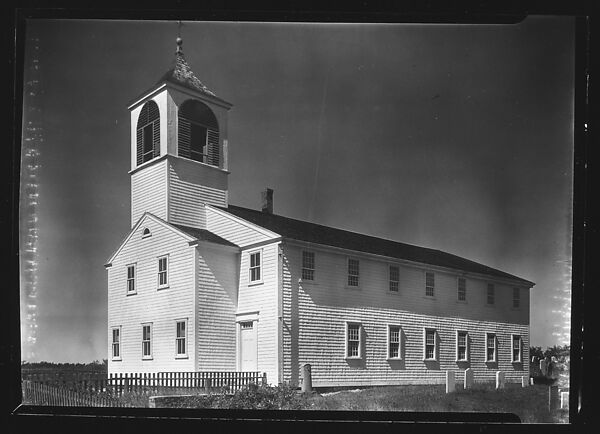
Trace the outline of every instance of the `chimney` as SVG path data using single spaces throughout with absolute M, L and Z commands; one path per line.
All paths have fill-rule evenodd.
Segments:
M 267 189 L 261 193 L 262 205 L 262 212 L 270 214 L 273 214 L 273 190 L 269 188 L 265 188 Z

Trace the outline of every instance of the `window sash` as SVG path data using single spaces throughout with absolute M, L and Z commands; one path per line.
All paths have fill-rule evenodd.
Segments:
M 127 267 L 127 291 L 130 292 L 134 292 L 135 290 L 135 266 L 132 265 Z
M 120 357 L 120 330 L 119 328 L 115 328 L 113 329 L 112 330 L 112 358 L 116 358 Z
M 496 357 L 496 336 L 493 334 L 487 334 L 486 341 L 486 361 L 495 361 Z
M 430 296 L 433 297 L 435 293 L 435 278 L 434 273 L 428 272 L 427 272 L 425 276 L 425 290 L 426 296 Z
M 360 324 L 348 324 L 347 329 L 347 357 L 360 357 Z
M 468 334 L 465 332 L 459 332 L 457 335 L 457 360 L 462 361 L 463 361 L 468 359 L 467 355 L 468 355 L 467 351 L 468 343 Z
M 302 280 L 314 280 L 315 264 L 315 257 L 314 252 L 310 252 L 302 251 Z
M 487 287 L 487 303 L 490 304 L 494 304 L 495 302 L 495 288 L 493 284 L 488 284 Z
M 359 261 L 356 259 L 348 259 L 348 286 L 358 286 L 359 284 Z
M 143 357 L 147 357 L 151 356 L 151 326 L 149 325 L 144 325 L 142 328 L 142 355 Z
M 425 333 L 425 358 L 429 360 L 430 359 L 435 359 L 436 342 L 435 341 L 435 330 L 426 330 Z
M 250 275 L 250 282 L 261 281 L 260 256 L 260 252 L 255 252 L 250 254 L 250 269 L 249 267 Z
M 390 266 L 389 269 L 389 290 L 394 292 L 398 292 L 399 286 L 399 267 L 395 266 Z
M 462 278 L 458 278 L 458 300 L 461 301 L 466 301 L 466 279 Z
M 389 355 L 388 353 L 389 358 L 400 358 L 400 327 L 391 326 L 389 329 Z
M 186 321 L 178 321 L 176 324 L 176 341 L 177 355 L 184 355 L 187 353 L 186 348 Z
M 521 360 L 521 340 L 520 336 L 513 336 L 512 341 L 512 361 L 515 362 L 520 362 Z
M 167 257 L 161 257 L 163 258 L 159 258 L 159 269 L 158 274 L 159 282 L 159 286 L 166 286 L 168 283 L 168 261 Z

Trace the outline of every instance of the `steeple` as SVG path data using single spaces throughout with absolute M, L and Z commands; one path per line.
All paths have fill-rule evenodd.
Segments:
M 204 205 L 209 204 L 226 207 L 228 203 L 228 150 L 227 129 L 228 111 L 233 105 L 218 97 L 197 78 L 185 59 L 182 48 L 183 40 L 179 36 L 176 41 L 177 46 L 172 66 L 156 84 L 130 104 L 131 120 L 131 168 L 132 208 L 131 221 L 132 227 L 144 212 L 149 212 L 169 222 L 199 228 L 205 227 Z

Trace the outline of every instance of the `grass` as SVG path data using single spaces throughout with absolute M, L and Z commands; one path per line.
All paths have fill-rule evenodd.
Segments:
M 523 388 L 519 385 L 509 384 L 505 389 L 495 390 L 494 384 L 481 384 L 472 389 L 465 390 L 460 387 L 454 393 L 446 394 L 444 385 L 417 386 L 392 386 L 340 391 L 331 393 L 305 395 L 288 386 L 275 387 L 263 386 L 255 386 L 239 392 L 232 396 L 222 395 L 196 396 L 163 401 L 162 405 L 168 407 L 191 408 L 252 409 L 270 409 L 331 411 L 335 410 L 354 411 L 404 411 L 427 412 L 503 412 L 516 414 L 523 423 L 568 423 L 568 410 L 557 410 L 551 413 L 547 408 L 548 396 L 548 386 L 539 385 Z

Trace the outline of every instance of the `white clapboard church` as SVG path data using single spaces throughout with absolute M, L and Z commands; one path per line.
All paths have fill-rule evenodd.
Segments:
M 274 214 L 272 189 L 264 192 L 262 210 L 247 209 L 228 203 L 228 113 L 232 105 L 208 89 L 194 74 L 185 60 L 179 38 L 173 66 L 159 81 L 131 103 L 131 231 L 106 263 L 108 275 L 108 348 L 109 374 L 175 371 L 266 371 L 268 382 L 299 384 L 303 364 L 311 363 L 313 386 L 444 383 L 446 369 L 456 371 L 458 380 L 466 368 L 473 368 L 475 381 L 493 380 L 497 370 L 504 371 L 506 380 L 516 382 L 529 375 L 529 292 L 534 283 L 452 254 L 328 227 Z

